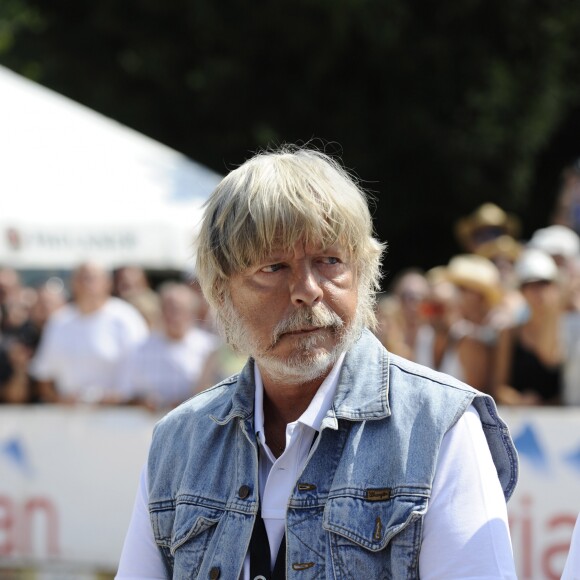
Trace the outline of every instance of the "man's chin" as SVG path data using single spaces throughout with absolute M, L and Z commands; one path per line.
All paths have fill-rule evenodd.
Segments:
M 264 371 L 272 377 L 289 382 L 306 382 L 323 377 L 329 372 L 341 353 L 318 348 L 313 350 L 302 351 L 294 354 L 289 358 L 270 356 L 256 359 L 260 369 Z

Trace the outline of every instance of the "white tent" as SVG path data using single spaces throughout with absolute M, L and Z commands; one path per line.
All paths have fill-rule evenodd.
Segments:
M 130 263 L 153 269 L 189 269 L 191 265 L 191 238 L 200 215 L 200 207 L 220 179 L 219 175 L 180 154 L 73 101 L 0 67 L 0 265 L 9 265 L 19 269 L 68 269 L 85 260 L 95 260 L 108 267 Z

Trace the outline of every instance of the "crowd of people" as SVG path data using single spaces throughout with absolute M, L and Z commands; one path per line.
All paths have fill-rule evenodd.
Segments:
M 386 347 L 392 352 L 456 377 L 493 396 L 498 403 L 509 405 L 580 405 L 580 238 L 572 228 L 561 224 L 553 224 L 535 231 L 528 240 L 520 240 L 518 220 L 494 204 L 487 203 L 456 223 L 456 234 L 463 251 L 450 259 L 448 263 L 424 272 L 413 268 L 400 273 L 393 281 L 389 291 L 378 302 L 379 336 Z
M 558 224 L 539 229 L 527 240 L 521 240 L 519 220 L 490 202 L 456 222 L 456 238 L 463 251 L 444 264 L 424 272 L 413 267 L 398 274 L 377 301 L 378 337 L 390 352 L 451 375 L 493 396 L 500 405 L 580 405 L 580 238 L 571 227 Z M 156 411 L 170 409 L 207 387 L 241 369 L 243 362 L 219 337 L 208 305 L 195 283 L 169 280 L 152 290 L 143 268 L 128 265 L 109 272 L 97 264 L 88 262 L 75 269 L 67 286 L 59 279 L 51 279 L 38 288 L 24 287 L 18 272 L 10 268 L 0 268 L 0 403 L 46 403 L 139 404 Z
M 78 266 L 71 274 L 69 288 L 59 279 L 51 278 L 38 289 L 23 286 L 19 272 L 9 268 L 0 269 L 0 403 L 117 404 L 141 405 L 155 411 L 171 409 L 201 390 L 241 368 L 243 362 L 218 338 L 207 304 L 195 285 L 181 281 L 166 280 L 155 291 L 150 287 L 146 274 L 141 268 L 130 266 L 119 268 L 112 273 L 95 263 L 87 262 Z

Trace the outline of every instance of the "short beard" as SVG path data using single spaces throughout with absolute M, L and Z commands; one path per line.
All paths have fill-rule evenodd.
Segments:
M 363 326 L 363 317 L 358 309 L 355 318 L 349 326 L 334 312 L 324 304 L 318 304 L 313 307 L 301 307 L 295 310 L 290 317 L 279 322 L 274 329 L 270 345 L 259 345 L 252 335 L 248 323 L 241 318 L 228 297 L 224 301 L 217 317 L 221 332 L 228 344 L 237 352 L 249 355 L 259 364 L 260 369 L 274 380 L 291 384 L 298 384 L 318 379 L 328 373 L 343 352 L 347 350 L 359 337 Z M 287 359 L 283 359 L 270 353 L 284 334 L 310 327 L 324 328 L 335 335 L 337 339 L 336 344 L 331 351 L 316 351 L 316 346 L 325 339 L 318 332 L 298 339 L 295 353 Z

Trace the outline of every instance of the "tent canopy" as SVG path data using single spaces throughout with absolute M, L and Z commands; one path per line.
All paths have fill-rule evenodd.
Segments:
M 95 260 L 110 268 L 126 264 L 142 265 L 146 269 L 191 269 L 191 239 L 200 217 L 200 207 L 221 178 L 218 174 L 163 145 L 0 66 L 0 264 L 22 269 L 69 269 L 86 260 Z

